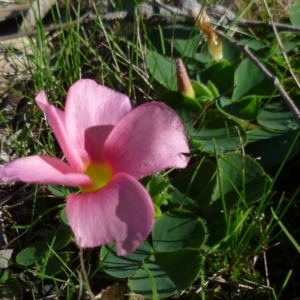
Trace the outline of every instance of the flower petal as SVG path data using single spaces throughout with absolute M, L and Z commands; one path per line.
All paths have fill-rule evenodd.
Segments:
M 87 151 L 89 159 L 93 162 L 103 163 L 102 162 L 102 151 L 104 146 L 104 142 L 112 130 L 114 126 L 110 125 L 103 125 L 96 127 L 98 126 L 88 128 L 85 132 L 84 135 L 84 149 Z
M 48 102 L 47 97 L 44 91 L 40 91 L 35 99 L 38 105 L 42 111 L 46 114 L 49 124 L 53 131 L 57 140 L 68 162 L 72 167 L 74 171 L 78 172 L 82 172 L 84 168 L 83 161 L 81 156 L 83 156 L 81 149 L 77 149 L 76 145 L 73 145 L 71 140 L 70 140 L 66 131 L 65 122 L 65 113 Z
M 17 159 L 12 162 L 7 164 L 0 168 L 0 179 L 5 182 L 9 182 L 22 181 L 28 183 L 55 184 L 53 185 L 79 186 L 89 186 L 93 184 L 90 179 L 87 175 L 75 173 L 70 166 L 63 162 L 57 159 L 52 157 L 42 156 L 30 156 L 23 158 Z
M 189 153 L 189 149 L 187 140 L 185 136 L 182 122 L 174 111 L 163 103 L 153 102 L 139 106 L 126 115 L 114 128 L 105 143 L 103 153 L 103 160 L 107 163 L 111 165 L 114 173 L 122 172 L 129 174 L 135 178 L 140 178 L 164 169 L 173 167 L 180 168 L 186 167 L 189 159 L 181 153 Z
M 133 251 L 146 239 L 152 228 L 154 220 L 154 211 L 151 199 L 144 187 L 136 180 L 126 174 L 117 174 L 107 186 L 94 192 L 85 194 L 72 194 L 68 197 L 66 209 L 69 223 L 75 235 L 77 242 L 80 247 L 93 247 L 102 245 L 116 241 L 118 255 L 127 255 Z
M 66 129 L 68 136 L 77 147 L 85 149 L 89 152 L 97 147 L 99 155 L 101 154 L 101 149 L 105 140 L 115 124 L 126 114 L 131 110 L 131 106 L 130 101 L 127 96 L 106 87 L 98 84 L 94 81 L 89 79 L 81 79 L 71 86 L 68 92 L 65 111 L 66 115 Z M 94 137 L 87 140 L 86 130 L 97 127 L 97 130 L 93 130 Z M 92 145 L 95 141 L 98 145 Z

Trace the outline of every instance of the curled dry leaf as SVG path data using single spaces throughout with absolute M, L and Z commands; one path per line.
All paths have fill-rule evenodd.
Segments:
M 124 300 L 125 298 L 125 294 L 129 293 L 128 292 L 128 289 L 126 285 L 122 284 L 124 285 L 117 284 L 117 285 L 109 287 L 104 290 L 96 297 L 97 299 L 108 300 Z
M 204 9 L 201 15 L 201 17 L 199 13 L 192 9 L 191 8 L 188 12 L 190 17 L 191 17 L 195 20 L 197 25 L 202 32 L 207 36 L 208 48 L 210 54 L 212 55 L 213 59 L 217 61 L 222 59 L 223 57 L 223 50 L 222 43 L 218 36 L 215 32 L 211 25 L 210 19 Z

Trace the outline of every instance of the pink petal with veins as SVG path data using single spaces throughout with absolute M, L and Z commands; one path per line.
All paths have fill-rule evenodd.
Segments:
M 121 172 L 129 174 L 137 179 L 167 168 L 185 168 L 189 160 L 183 153 L 189 153 L 189 147 L 185 136 L 182 122 L 174 111 L 163 103 L 155 102 L 142 105 L 136 108 L 129 113 L 116 125 L 106 141 L 103 152 L 103 160 L 111 165 L 115 173 Z
M 56 185 L 77 186 L 91 186 L 92 184 L 91 180 L 87 175 L 74 172 L 72 168 L 67 164 L 55 158 L 46 156 L 30 156 L 23 158 L 17 159 L 12 162 L 7 164 L 0 168 L 0 177 L 2 181 L 7 182 L 11 182 L 22 181 L 28 183 L 35 183 Z
M 126 174 L 116 174 L 108 185 L 97 191 L 85 194 L 72 194 L 68 196 L 66 209 L 69 223 L 76 237 L 77 243 L 80 247 L 93 247 L 102 245 L 116 241 L 118 255 L 127 255 L 133 251 L 146 239 L 152 228 L 154 220 L 154 211 L 151 199 L 144 187 L 136 180 Z
M 65 120 L 65 112 L 57 108 L 48 102 L 47 97 L 44 91 L 40 91 L 35 99 L 37 104 L 45 114 L 49 123 L 50 127 L 51 127 L 58 142 L 68 162 L 72 167 L 72 168 L 78 172 L 82 172 L 84 168 L 82 157 L 85 153 L 82 149 L 78 149 L 77 145 L 73 144 L 66 131 Z
M 70 87 L 67 96 L 65 111 L 66 130 L 68 137 L 77 148 L 81 148 L 87 150 L 92 160 L 96 160 L 93 156 L 96 148 L 98 152 L 98 159 L 105 141 L 113 126 L 117 124 L 120 119 L 131 110 L 131 106 L 130 101 L 127 96 L 101 85 L 97 84 L 95 81 L 87 79 L 83 79 L 78 81 Z M 89 139 L 87 130 L 93 131 L 94 135 L 91 139 Z M 97 146 L 93 146 L 95 142 Z

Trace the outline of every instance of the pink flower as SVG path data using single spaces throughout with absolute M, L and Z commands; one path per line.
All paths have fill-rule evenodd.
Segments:
M 68 220 L 80 247 L 93 247 L 109 243 L 116 242 L 118 255 L 125 255 L 135 250 L 151 231 L 154 220 L 154 211 L 151 199 L 144 187 L 139 183 L 138 179 L 166 168 L 185 168 L 189 159 L 182 154 L 189 152 L 181 121 L 171 109 L 162 103 L 154 102 L 142 105 L 132 110 L 129 99 L 124 95 L 98 84 L 91 80 L 80 80 L 70 87 L 67 97 L 65 111 L 59 109 L 48 103 L 45 91 L 40 91 L 36 98 L 37 104 L 46 115 L 49 123 L 69 164 L 55 158 L 41 155 L 31 156 L 15 160 L 0 169 L 0 178 L 6 182 L 22 181 L 29 183 L 35 183 L 72 186 L 79 186 L 82 194 L 72 194 L 68 196 L 66 205 Z

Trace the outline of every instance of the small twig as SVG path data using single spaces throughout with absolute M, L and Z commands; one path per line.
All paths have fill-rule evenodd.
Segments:
M 81 268 L 81 272 L 83 279 L 85 282 L 88 293 L 92 300 L 96 299 L 95 298 L 95 295 L 93 293 L 89 284 L 88 278 L 85 267 L 84 262 L 83 251 L 82 247 L 79 247 L 79 256 Z
M 30 185 L 28 184 L 26 184 L 22 185 L 19 189 L 12 193 L 8 196 L 2 201 L 0 203 L 0 207 L 1 207 L 14 197 L 19 194 L 19 192 L 26 188 L 26 187 Z M 23 199 L 22 203 L 29 198 L 33 196 L 34 193 L 30 193 L 30 195 Z
M 280 49 L 286 63 L 289 71 L 300 91 L 300 84 L 292 69 L 288 58 L 284 50 L 281 40 L 279 36 L 275 25 L 274 24 L 273 19 L 268 6 L 266 2 L 266 0 L 264 0 L 264 4 L 268 14 L 271 25 Z
M 266 283 L 267 287 L 271 288 L 270 287 L 270 284 L 269 273 L 267 259 L 266 250 L 267 252 L 266 245 L 264 245 L 262 249 L 263 251 L 262 250 L 264 264 L 265 272 Z M 263 236 L 263 229 L 261 223 L 260 225 L 260 231 Z
M 271 26 L 271 25 L 262 21 L 257 21 L 253 20 L 241 19 L 243 20 L 238 22 L 238 26 L 250 27 L 254 28 L 256 27 L 267 26 Z M 273 23 L 273 24 L 276 28 L 284 30 L 288 30 L 290 32 L 300 32 L 300 27 L 289 24 L 274 22 Z
M 107 14 L 101 15 L 88 13 L 81 17 L 79 21 L 80 24 L 86 23 L 97 20 L 99 17 L 104 20 L 115 20 L 107 15 L 111 14 Z M 39 30 L 34 29 L 26 31 L 0 37 L 0 42 L 17 38 L 35 35 L 39 32 L 37 31 Z M 46 26 L 43 28 L 44 32 L 50 32 L 58 29 L 62 29 L 66 27 L 79 24 L 77 20 L 61 24 L 55 25 Z M 250 20 L 242 19 L 242 21 L 240 20 L 238 24 L 239 26 L 256 27 L 268 25 L 261 21 L 254 21 Z M 295 26 L 288 24 L 273 22 L 274 26 L 281 29 L 287 30 L 290 32 L 300 32 L 300 27 Z M 124 19 L 127 15 L 127 13 L 124 13 Z M 118 12 L 119 15 L 125 12 Z M 154 3 L 159 3 L 157 0 Z M 122 17 L 117 18 L 122 20 Z M 193 22 L 195 20 L 189 19 Z M 226 26 L 220 26 L 226 28 Z
M 300 127 L 300 112 L 296 105 L 295 105 L 293 101 L 280 83 L 277 77 L 271 74 L 267 68 L 254 56 L 246 46 L 240 45 L 235 41 L 227 36 L 226 34 L 221 31 L 217 30 L 215 30 L 217 34 L 236 48 L 242 51 L 245 55 L 247 57 L 257 66 L 268 79 L 278 90 L 281 96 L 284 100 L 294 115 L 297 122 Z
M 35 29 L 34 29 L 23 32 L 20 32 L 15 34 L 7 35 L 0 37 L 0 42 L 10 40 L 12 39 L 24 37 L 38 35 L 36 34 L 40 31 Z M 44 33 L 45 32 L 50 32 L 58 29 L 62 29 L 68 27 L 68 26 L 77 25 L 78 21 L 76 20 L 74 21 L 68 22 L 61 24 L 55 25 L 51 25 L 43 28 Z M 80 24 L 89 22 L 94 21 L 99 17 L 95 15 L 93 15 L 86 14 L 80 18 L 79 22 Z
M 137 10 L 135 10 L 136 26 L 136 30 L 138 46 L 140 47 L 141 51 L 140 51 L 142 59 L 142 65 L 145 71 L 147 70 L 147 67 L 145 62 L 146 60 L 144 56 L 144 51 L 142 51 L 143 48 L 141 36 L 141 30 L 140 28 L 141 20 Z M 148 76 L 147 79 L 149 78 Z
M 35 27 L 38 21 L 43 19 L 50 9 L 55 3 L 57 1 L 53 0 L 40 0 L 38 1 L 34 1 L 30 6 L 30 8 L 25 17 L 20 27 L 21 32 L 22 31 L 26 31 L 30 28 Z
M 82 275 L 79 271 L 78 273 L 79 280 L 79 284 L 78 295 L 77 300 L 81 300 L 83 297 L 82 298 L 83 294 L 83 282 Z
M 6 247 L 4 248 L 7 248 L 16 241 L 18 240 L 29 231 L 28 230 L 27 228 L 23 233 L 20 234 L 4 246 Z
M 272 291 L 273 289 L 272 287 L 260 284 L 257 283 L 243 278 L 240 279 L 245 282 L 254 286 L 256 286 L 260 288 L 266 289 L 267 290 Z
M 285 29 L 289 31 L 296 32 L 300 32 L 300 27 L 291 25 L 289 24 L 280 23 L 274 22 L 274 24 L 273 22 L 274 26 L 281 29 Z

